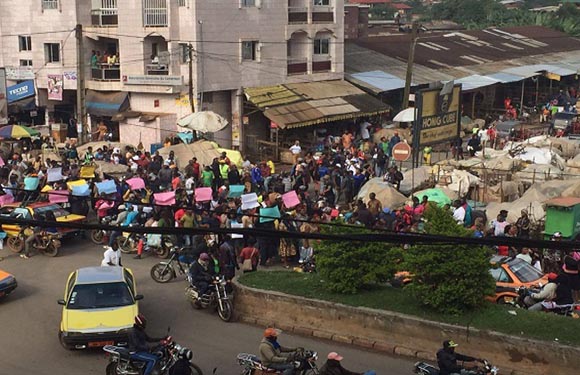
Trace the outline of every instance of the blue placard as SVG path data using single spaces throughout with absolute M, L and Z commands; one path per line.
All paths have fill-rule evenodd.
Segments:
M 104 181 L 96 184 L 97 189 L 99 194 L 103 193 L 108 194 L 112 194 L 117 192 L 117 188 L 115 182 L 112 180 L 106 180 Z
M 29 176 L 24 178 L 24 190 L 29 191 L 33 191 L 37 189 L 39 185 L 39 178 L 37 177 Z
M 18 85 L 9 86 L 6 91 L 7 91 L 7 98 L 8 104 L 28 97 L 35 96 L 34 84 L 34 80 L 30 80 L 17 84 Z
M 85 184 L 86 185 L 80 185 L 72 186 L 72 195 L 75 196 L 80 196 L 84 197 L 86 196 L 90 196 L 90 194 L 89 185 Z
M 245 187 L 245 185 L 230 185 L 229 188 L 229 192 L 228 197 L 233 198 L 242 197 L 240 196 L 244 193 Z

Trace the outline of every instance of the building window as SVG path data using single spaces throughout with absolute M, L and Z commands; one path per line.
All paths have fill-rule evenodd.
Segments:
M 58 3 L 60 1 L 56 0 L 41 0 L 42 2 L 42 9 L 44 10 L 57 9 L 59 8 Z
M 242 41 L 242 61 L 253 61 L 257 60 L 257 57 L 258 41 Z
M 19 36 L 19 51 L 30 51 L 32 50 L 31 45 L 31 36 Z
M 313 0 L 315 6 L 329 6 L 330 4 L 330 0 Z
M 255 7 L 256 5 L 257 0 L 241 0 L 241 7 Z
M 143 0 L 143 22 L 145 27 L 168 27 L 168 17 L 167 0 Z
M 181 56 L 181 63 L 183 63 L 184 64 L 189 62 L 189 44 L 185 43 L 180 43 L 179 46 L 180 46 Z
M 187 6 L 186 2 L 188 1 L 186 0 L 178 0 L 178 6 L 181 7 L 185 7 Z
M 30 66 L 31 68 L 32 64 L 32 60 L 25 59 L 23 60 L 19 60 L 19 65 L 23 67 Z
M 53 63 L 60 62 L 60 44 L 58 43 L 45 43 L 44 45 L 45 55 L 45 59 L 46 63 Z
M 317 55 L 328 55 L 329 53 L 329 45 L 330 39 L 326 38 L 322 39 L 315 39 L 314 42 L 314 54 Z

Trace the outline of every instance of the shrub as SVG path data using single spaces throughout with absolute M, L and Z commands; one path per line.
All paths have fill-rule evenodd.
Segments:
M 407 287 L 423 304 L 443 313 L 456 314 L 479 307 L 484 303 L 485 296 L 494 293 L 494 281 L 490 274 L 489 254 L 487 248 L 470 245 L 452 244 L 432 245 L 424 244 L 411 246 L 405 253 L 405 267 L 413 275 L 413 281 Z M 454 237 L 466 237 L 471 236 L 472 232 L 456 224 L 451 214 L 438 207 L 430 206 L 423 216 L 426 220 L 425 229 L 428 234 L 443 235 Z
M 397 265 L 401 258 L 401 253 L 400 249 L 381 242 L 352 242 L 324 240 L 316 248 L 316 260 L 317 268 L 325 284 L 326 288 L 334 292 L 345 293 L 353 293 L 390 280 L 396 271 Z M 348 235 L 350 233 L 359 235 L 373 232 L 364 228 L 356 226 L 348 227 L 331 226 L 324 229 L 323 233 Z

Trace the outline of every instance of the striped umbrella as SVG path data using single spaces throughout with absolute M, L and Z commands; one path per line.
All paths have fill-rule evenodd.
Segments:
M 33 136 L 37 136 L 41 134 L 36 130 L 25 126 L 17 125 L 8 125 L 0 128 L 0 138 L 5 139 L 14 139 L 29 138 Z

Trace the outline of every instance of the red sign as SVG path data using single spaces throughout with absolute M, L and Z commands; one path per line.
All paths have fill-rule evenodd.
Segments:
M 407 143 L 403 142 L 399 142 L 393 147 L 392 151 L 392 155 L 394 159 L 394 160 L 399 161 L 401 162 L 406 161 L 410 158 L 411 154 L 411 148 Z

